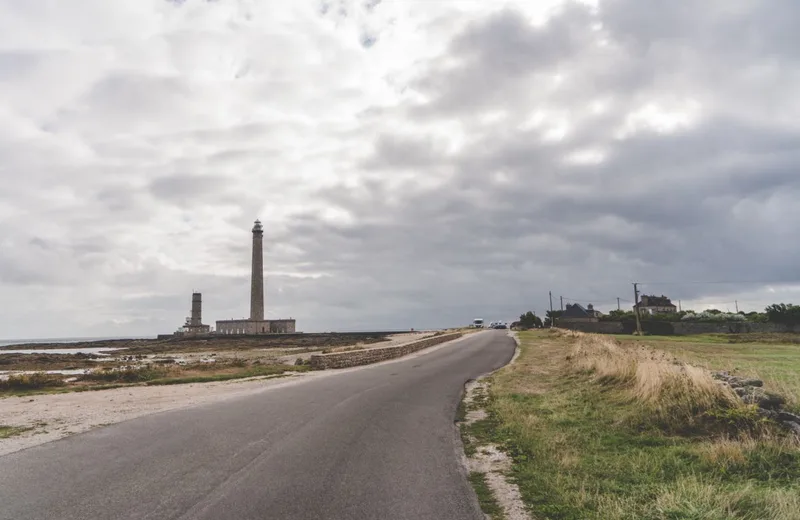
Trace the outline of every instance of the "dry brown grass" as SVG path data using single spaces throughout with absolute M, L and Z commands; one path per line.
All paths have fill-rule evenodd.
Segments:
M 670 354 L 641 345 L 622 345 L 612 337 L 588 334 L 571 331 L 557 331 L 559 335 L 573 338 L 574 346 L 568 357 L 572 371 L 590 372 L 597 383 L 622 387 L 629 397 L 645 406 L 660 423 L 678 428 L 693 426 L 703 413 L 713 410 L 741 408 L 745 406 L 731 388 L 716 381 L 709 370 L 681 362 Z

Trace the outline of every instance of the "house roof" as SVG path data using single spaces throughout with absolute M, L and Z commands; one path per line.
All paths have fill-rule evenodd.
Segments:
M 664 296 L 665 295 L 660 296 L 642 295 L 641 300 L 642 306 L 652 307 L 658 307 L 675 306 L 668 297 Z
M 578 303 L 572 304 L 567 304 L 564 312 L 561 316 L 567 318 L 573 317 L 572 318 L 594 317 L 588 310 Z

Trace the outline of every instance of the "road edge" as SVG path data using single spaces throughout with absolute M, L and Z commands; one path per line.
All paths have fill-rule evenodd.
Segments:
M 488 415 L 484 404 L 489 395 L 490 383 L 488 379 L 494 374 L 514 364 L 521 353 L 521 342 L 516 331 L 509 331 L 508 336 L 512 338 L 516 344 L 514 354 L 507 364 L 497 369 L 467 381 L 464 385 L 454 423 L 457 442 L 464 473 L 473 491 L 473 504 L 487 520 L 531 520 L 523 502 L 517 485 L 509 480 L 506 473 L 511 468 L 511 459 L 498 446 L 479 440 L 472 435 L 471 428 L 480 426 L 475 424 L 488 419 Z

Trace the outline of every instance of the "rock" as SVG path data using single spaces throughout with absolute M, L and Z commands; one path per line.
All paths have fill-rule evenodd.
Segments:
M 785 399 L 778 395 L 762 391 L 760 392 L 753 392 L 755 403 L 761 408 L 776 410 L 785 403 Z
M 779 417 L 779 413 L 773 410 L 769 410 L 761 408 L 757 408 L 757 413 L 758 415 L 767 419 L 773 420 L 777 421 Z
M 800 424 L 795 423 L 791 422 L 784 422 L 783 424 L 785 425 L 797 435 L 800 436 Z
M 737 394 L 741 396 L 743 401 L 748 404 L 758 404 L 760 400 L 766 397 L 766 392 L 760 388 L 752 387 L 747 388 L 743 387 L 738 387 L 733 389 Z
M 727 382 L 732 377 L 727 373 L 729 372 L 721 371 L 720 372 L 716 372 L 712 373 L 712 377 L 715 379 Z
M 754 379 L 741 379 L 740 382 L 742 386 L 746 386 L 761 387 L 763 386 L 763 382 L 762 380 Z
M 784 422 L 795 423 L 800 425 L 800 416 L 795 414 L 783 411 L 779 411 L 781 412 L 777 412 L 777 419 Z
M 748 387 L 763 387 L 763 381 L 755 378 L 744 378 L 730 375 L 726 373 L 716 373 L 712 376 L 718 380 L 726 382 L 733 388 Z

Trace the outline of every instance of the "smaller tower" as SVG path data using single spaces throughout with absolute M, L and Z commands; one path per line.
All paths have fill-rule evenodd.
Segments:
M 191 316 L 186 318 L 184 326 L 175 333 L 180 336 L 208 334 L 210 333 L 210 326 L 202 324 L 202 295 L 198 292 L 194 292 L 192 295 Z
M 198 326 L 202 325 L 202 300 L 201 293 L 195 292 L 192 296 L 192 304 L 190 325 L 194 326 Z

